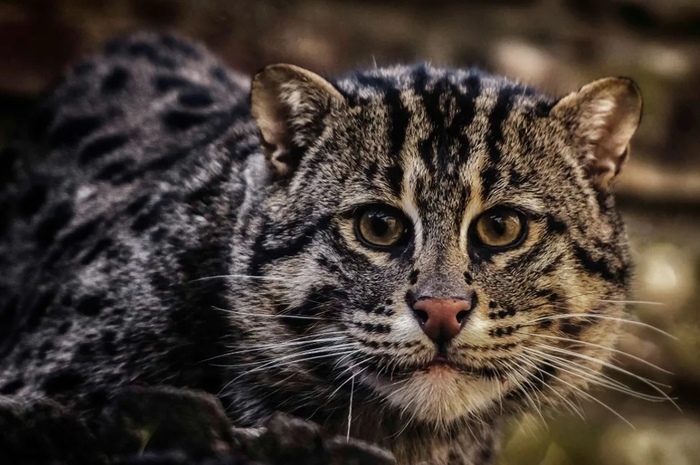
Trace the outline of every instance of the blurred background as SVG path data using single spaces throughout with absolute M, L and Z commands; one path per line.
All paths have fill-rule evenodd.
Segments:
M 630 319 L 671 333 L 667 336 L 641 324 L 627 324 L 619 349 L 673 373 L 665 373 L 629 357 L 617 356 L 617 367 L 668 386 L 661 388 L 678 402 L 681 413 L 669 402 L 651 402 L 606 390 L 597 390 L 594 395 L 634 426 L 594 402 L 582 402 L 586 419 L 556 411 L 545 421 L 537 415 L 509 423 L 499 465 L 693 465 L 700 464 L 700 307 L 700 171 L 700 0 L 381 0 L 373 1 L 305 0 L 0 0 L 0 145 L 47 85 L 71 62 L 115 36 L 136 29 L 171 29 L 202 41 L 232 67 L 251 73 L 272 62 L 291 62 L 325 74 L 361 67 L 424 60 L 452 66 L 477 66 L 534 84 L 555 94 L 563 94 L 591 80 L 608 75 L 627 75 L 638 81 L 645 98 L 644 118 L 633 145 L 633 155 L 618 184 L 619 202 L 628 223 L 637 265 L 634 299 L 649 302 L 630 306 Z M 643 393 L 655 393 L 638 379 L 608 370 L 608 374 Z

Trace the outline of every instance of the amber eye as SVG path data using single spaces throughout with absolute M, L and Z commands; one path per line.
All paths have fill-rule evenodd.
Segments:
M 493 248 L 507 248 L 516 245 L 524 238 L 526 230 L 526 221 L 524 215 L 520 212 L 511 208 L 501 207 L 497 207 L 487 211 L 479 216 L 474 224 L 473 231 L 473 237 L 478 245 Z
M 359 240 L 369 247 L 384 249 L 408 244 L 409 234 L 408 223 L 403 214 L 398 210 L 392 207 L 377 205 L 375 206 L 370 206 L 360 211 L 355 220 L 355 232 Z

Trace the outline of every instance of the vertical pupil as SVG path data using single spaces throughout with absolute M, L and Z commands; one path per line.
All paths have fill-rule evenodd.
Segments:
M 383 237 L 389 232 L 392 220 L 392 218 L 384 215 L 380 213 L 375 213 L 370 216 L 371 222 L 371 228 L 374 234 L 379 237 Z
M 495 215 L 491 217 L 491 226 L 494 233 L 499 236 L 503 236 L 506 232 L 506 222 L 504 217 L 499 215 Z

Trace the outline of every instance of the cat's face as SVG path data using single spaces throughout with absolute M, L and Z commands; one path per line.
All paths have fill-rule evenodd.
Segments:
M 512 82 L 477 74 L 417 67 L 372 72 L 338 81 L 333 87 L 311 74 L 294 79 L 277 77 L 254 86 L 253 103 L 272 164 L 280 173 L 269 204 L 268 218 L 256 246 L 251 272 L 266 278 L 257 290 L 263 304 L 274 314 L 275 340 L 299 354 L 293 366 L 341 390 L 350 390 L 351 382 L 378 396 L 382 405 L 404 412 L 409 419 L 441 425 L 506 404 L 533 408 L 538 402 L 560 400 L 581 388 L 602 367 L 595 359 L 607 360 L 616 333 L 613 317 L 621 311 L 629 274 L 625 234 L 612 207 L 608 184 L 626 156 L 627 144 L 638 120 L 637 91 L 628 81 L 610 80 L 556 102 Z M 269 102 L 273 94 L 283 105 L 276 107 Z

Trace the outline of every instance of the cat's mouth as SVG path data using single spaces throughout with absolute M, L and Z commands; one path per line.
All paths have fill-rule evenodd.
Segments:
M 468 374 L 474 376 L 492 379 L 501 379 L 505 376 L 498 370 L 486 367 L 477 367 L 456 362 L 449 359 L 446 356 L 438 354 L 429 362 L 415 368 L 413 373 L 428 373 L 442 371 L 451 371 Z
M 506 374 L 501 370 L 488 367 L 480 367 L 458 362 L 441 353 L 437 353 L 427 362 L 393 365 L 390 367 L 374 365 L 368 365 L 367 368 L 380 378 L 392 381 L 396 381 L 406 379 L 418 375 L 443 374 L 447 373 L 464 374 L 473 377 L 488 379 L 497 379 L 502 381 L 507 378 Z
M 425 366 L 425 370 L 430 370 L 434 368 L 441 369 L 450 369 L 459 370 L 459 366 L 451 361 L 445 356 L 441 354 L 436 354 L 432 360 Z

